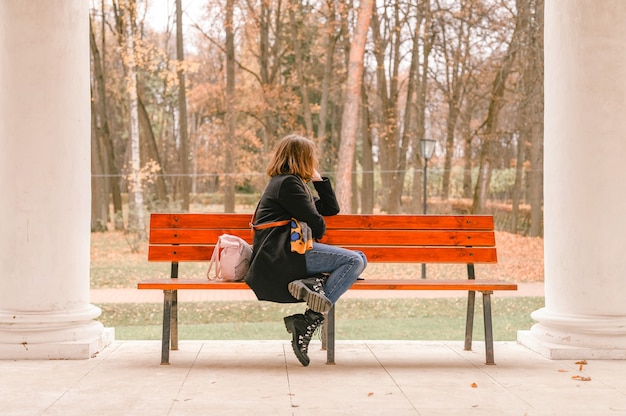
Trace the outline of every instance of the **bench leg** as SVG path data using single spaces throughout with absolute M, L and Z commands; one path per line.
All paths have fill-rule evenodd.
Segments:
M 171 333 L 170 337 L 171 339 L 170 346 L 171 350 L 178 350 L 178 323 L 177 314 L 178 316 L 177 309 L 177 290 L 172 290 L 172 297 L 171 320 Z
M 172 302 L 173 294 L 171 290 L 164 290 L 163 322 L 162 339 L 162 352 L 161 365 L 168 365 L 169 363 L 170 332 L 171 326 L 171 316 Z
M 328 333 L 327 328 L 327 322 L 325 319 L 325 321 L 322 325 L 321 335 L 321 339 L 322 343 L 321 348 L 322 351 L 327 351 L 327 337 Z
M 468 291 L 468 300 L 467 307 L 466 320 L 465 341 L 464 350 L 471 350 L 472 346 L 473 330 L 474 312 L 475 306 L 475 291 Z
M 486 360 L 486 364 L 495 364 L 494 358 L 493 335 L 492 324 L 491 301 L 491 291 L 484 291 L 483 294 L 483 304 L 484 324 L 485 338 Z
M 326 335 L 327 363 L 325 364 L 329 365 L 335 365 L 335 306 L 333 306 L 328 312 L 325 319 L 324 328 Z

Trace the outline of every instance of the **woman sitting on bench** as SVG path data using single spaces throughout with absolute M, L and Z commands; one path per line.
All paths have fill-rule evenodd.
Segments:
M 283 303 L 306 302 L 308 307 L 304 314 L 295 314 L 284 318 L 285 325 L 292 338 L 292 347 L 297 358 L 303 366 L 309 365 L 308 347 L 314 332 L 324 320 L 324 313 L 328 312 L 341 295 L 349 289 L 366 267 L 367 261 L 363 253 L 316 242 L 327 231 L 324 217 L 338 214 L 339 207 L 329 179 L 321 177 L 316 168 L 318 163 L 315 144 L 307 138 L 293 134 L 280 140 L 267 169 L 270 181 L 259 201 L 254 218 L 254 227 L 253 253 L 245 280 L 255 293 L 258 299 Z M 306 183 L 311 181 L 318 195 L 314 197 Z

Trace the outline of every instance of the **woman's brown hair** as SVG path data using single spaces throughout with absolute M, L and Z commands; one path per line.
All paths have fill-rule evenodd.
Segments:
M 271 177 L 278 175 L 291 174 L 299 176 L 306 181 L 310 180 L 313 175 L 318 163 L 315 143 L 309 139 L 296 134 L 290 134 L 281 139 L 278 144 L 267 169 L 267 174 Z

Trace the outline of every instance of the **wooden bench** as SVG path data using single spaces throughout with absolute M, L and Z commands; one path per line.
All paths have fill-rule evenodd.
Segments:
M 474 263 L 497 263 L 493 218 L 488 216 L 417 215 L 340 215 L 326 218 L 328 231 L 321 242 L 364 251 L 369 262 L 406 263 L 459 263 L 467 265 L 467 276 L 454 280 L 437 280 L 421 279 L 421 273 L 416 273 L 414 279 L 404 279 L 358 280 L 350 290 L 407 290 L 468 291 L 468 298 L 465 331 L 465 350 L 471 350 L 476 292 L 482 292 L 485 339 L 486 364 L 494 364 L 491 303 L 491 294 L 497 290 L 518 290 L 515 283 L 475 279 Z M 177 290 L 218 290 L 249 289 L 246 283 L 179 278 L 179 262 L 210 261 L 215 241 L 224 233 L 240 236 L 251 243 L 253 236 L 249 225 L 251 214 L 152 214 L 150 220 L 150 231 L 148 261 L 171 262 L 171 278 L 143 280 L 138 285 L 138 289 L 158 289 L 164 292 L 162 347 L 161 364 L 169 364 L 169 349 L 178 350 Z M 335 364 L 335 307 L 327 314 L 323 346 L 327 351 L 327 364 Z

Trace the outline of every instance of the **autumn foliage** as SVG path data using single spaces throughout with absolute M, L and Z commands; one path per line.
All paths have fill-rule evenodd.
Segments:
M 542 108 L 543 0 L 435 0 L 362 2 L 251 0 L 204 0 L 191 7 L 180 1 L 182 25 L 176 30 L 176 11 L 170 2 L 139 0 L 108 0 L 92 3 L 90 21 L 92 88 L 93 229 L 124 228 L 126 194 L 142 190 L 145 211 L 185 209 L 199 195 L 219 194 L 225 211 L 236 210 L 235 194 L 259 194 L 266 184 L 265 165 L 276 141 L 287 133 L 298 132 L 317 141 L 322 172 L 333 179 L 344 201 L 344 212 L 422 213 L 424 159 L 419 141 L 426 137 L 437 141 L 436 153 L 428 163 L 427 200 L 473 199 L 471 211 L 484 214 L 495 200 L 510 207 L 506 230 L 534 235 L 542 235 Z M 362 53 L 353 53 L 359 15 L 372 14 L 359 33 L 367 33 Z M 138 155 L 133 147 L 132 118 L 138 127 Z M 350 80 L 350 64 L 363 67 L 357 79 Z M 523 206 L 530 206 L 527 222 L 517 221 Z M 498 175 L 508 171 L 512 177 L 503 187 Z M 159 9 L 162 24 L 154 23 Z M 137 83 L 128 83 L 133 73 Z

